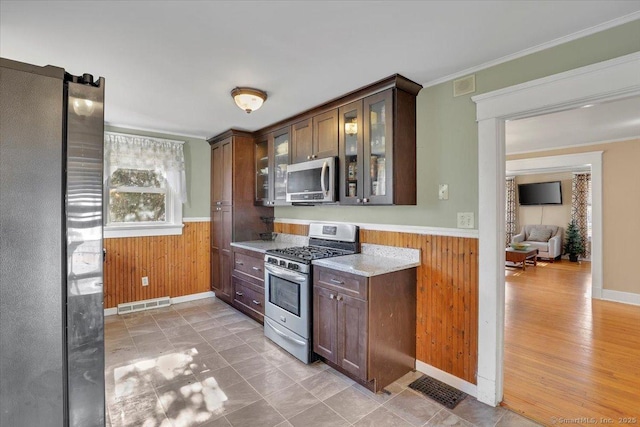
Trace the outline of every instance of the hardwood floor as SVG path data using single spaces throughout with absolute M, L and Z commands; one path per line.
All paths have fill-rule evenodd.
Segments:
M 640 424 L 640 307 L 590 298 L 591 278 L 589 262 L 573 263 L 564 260 L 556 263 L 538 262 L 538 266 L 529 268 L 524 272 L 520 269 L 506 268 L 506 280 L 504 398 L 502 405 L 546 425 L 563 424 L 586 425 L 601 424 L 610 419 L 613 425 Z M 634 420 L 623 422 L 625 417 Z

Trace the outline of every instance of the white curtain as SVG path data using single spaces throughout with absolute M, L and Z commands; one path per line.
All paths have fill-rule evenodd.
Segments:
M 509 246 L 513 237 L 517 233 L 516 224 L 516 192 L 515 177 L 506 177 L 505 187 L 506 191 L 505 199 L 506 203 L 505 210 L 505 218 L 506 222 L 505 227 L 506 246 Z
M 107 180 L 116 169 L 153 170 L 163 176 L 172 191 L 178 194 L 182 203 L 187 202 L 186 180 L 183 147 L 183 142 L 150 137 L 121 134 L 117 133 L 105 132 L 105 150 L 104 175 Z
M 590 216 L 589 208 L 591 205 L 591 173 L 574 173 L 572 181 L 572 203 L 571 218 L 579 228 L 585 250 L 581 255 L 585 258 L 589 258 L 591 254 L 591 248 L 589 230 Z

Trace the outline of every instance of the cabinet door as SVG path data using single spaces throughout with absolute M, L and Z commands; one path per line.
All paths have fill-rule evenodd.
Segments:
M 321 158 L 337 156 L 338 154 L 338 110 L 332 110 L 316 116 L 312 118 L 313 126 L 313 154 L 314 158 Z
M 363 198 L 363 189 L 364 185 L 363 134 L 362 101 L 360 100 L 339 108 L 339 183 L 340 181 L 339 199 L 341 204 L 360 204 Z
M 212 146 L 211 161 L 211 205 L 213 206 L 220 205 L 222 201 L 223 175 L 223 166 L 222 145 L 219 143 Z
M 287 127 L 278 131 L 272 132 L 272 143 L 273 171 L 273 180 L 271 200 L 273 205 L 281 205 L 286 204 L 286 175 L 287 167 L 290 162 L 290 143 L 291 127 Z
M 368 302 L 345 295 L 340 294 L 336 297 L 338 300 L 338 354 L 337 352 L 338 359 L 337 364 L 347 371 L 366 381 L 367 379 L 367 355 L 368 329 L 367 325 L 368 317 Z
M 222 221 L 222 213 L 220 207 L 213 207 L 211 214 L 211 260 L 210 258 L 211 266 L 211 287 L 214 292 L 219 292 L 222 288 L 220 268 L 221 264 L 220 254 L 221 250 L 222 242 L 223 226 Z
M 222 231 L 221 229 L 222 239 L 220 253 L 221 265 L 220 269 L 221 279 L 221 290 L 226 297 L 231 298 L 232 293 L 231 280 L 233 260 L 231 243 L 232 239 L 232 206 L 223 206 L 220 211 L 221 215 Z
M 314 285 L 313 308 L 313 348 L 314 352 L 330 361 L 334 363 L 338 363 L 337 354 L 337 318 L 338 320 L 336 293 L 325 288 Z
M 232 180 L 233 168 L 233 145 L 230 138 L 222 142 L 222 175 L 223 173 L 222 182 L 222 205 L 232 205 L 232 190 L 233 184 Z
M 272 167 L 269 161 L 269 140 L 267 134 L 258 138 L 255 147 L 255 172 L 256 174 L 254 200 L 256 205 L 267 205 L 270 199 L 271 175 Z
M 292 125 L 292 148 L 291 163 L 299 163 L 311 159 L 311 155 L 313 154 L 312 133 L 312 120 L 308 119 Z
M 392 190 L 393 186 L 392 166 L 393 162 L 393 123 L 392 119 L 393 103 L 393 89 L 388 90 L 365 98 L 363 102 L 364 118 L 364 158 L 366 167 L 364 173 L 364 202 L 371 204 L 392 204 L 393 200 Z M 415 153 L 407 153 L 407 154 L 415 157 Z

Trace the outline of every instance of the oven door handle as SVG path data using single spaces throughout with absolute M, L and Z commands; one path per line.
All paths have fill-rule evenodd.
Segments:
M 307 280 L 306 276 L 299 275 L 290 273 L 286 270 L 278 268 L 277 269 L 269 264 L 265 264 L 265 269 L 269 272 L 280 277 L 299 282 L 303 282 Z
M 283 338 L 293 342 L 300 345 L 305 345 L 306 343 L 300 340 L 298 340 L 280 331 L 270 322 L 268 318 L 265 318 L 265 323 L 277 334 Z

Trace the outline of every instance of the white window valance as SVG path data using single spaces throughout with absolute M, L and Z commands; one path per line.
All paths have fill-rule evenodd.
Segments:
M 187 201 L 185 166 L 183 148 L 184 142 L 151 137 L 108 132 L 105 132 L 105 148 L 104 175 L 107 180 L 117 169 L 154 170 L 162 175 L 173 192 L 177 194 L 182 204 Z

